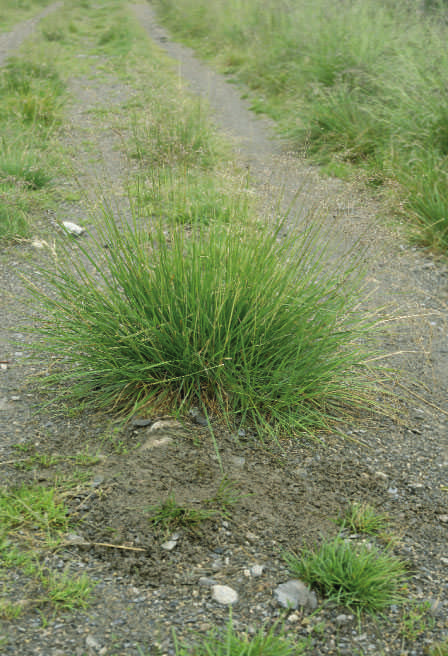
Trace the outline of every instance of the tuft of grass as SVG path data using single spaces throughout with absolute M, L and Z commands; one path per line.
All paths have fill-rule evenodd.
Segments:
M 168 496 L 166 500 L 148 509 L 150 522 L 156 526 L 160 525 L 165 531 L 172 530 L 179 527 L 194 528 L 206 520 L 219 516 L 223 518 L 229 519 L 232 507 L 241 500 L 242 495 L 236 491 L 233 482 L 224 477 L 221 482 L 215 494 L 212 498 L 202 500 L 202 507 L 196 508 L 189 506 L 184 506 L 177 503 L 173 495 Z
M 68 515 L 66 507 L 58 498 L 55 489 L 34 485 L 11 490 L 0 490 L 0 582 L 6 581 L 10 570 L 19 571 L 28 580 L 27 587 L 32 590 L 29 597 L 15 602 L 1 598 L 8 593 L 7 586 L 2 586 L 0 598 L 0 618 L 15 619 L 28 608 L 45 609 L 49 606 L 58 609 L 84 608 L 88 605 L 94 585 L 85 575 L 74 576 L 66 572 L 55 572 L 41 565 L 38 558 L 39 550 L 33 551 L 33 535 L 36 539 L 40 550 L 43 544 L 50 547 L 57 543 L 58 535 L 68 530 Z
M 87 608 L 89 604 L 95 584 L 90 580 L 86 574 L 82 574 L 78 576 L 73 576 L 66 572 L 51 572 L 44 575 L 42 573 L 39 580 L 44 587 L 50 603 L 55 607 L 62 610 L 71 610 L 75 608 Z
M 165 531 L 170 531 L 178 527 L 189 528 L 195 528 L 203 522 L 216 516 L 220 513 L 214 509 L 196 508 L 184 506 L 177 503 L 173 495 L 170 495 L 165 501 L 148 509 L 150 522 L 156 526 L 160 526 Z
M 284 221 L 266 225 L 213 223 L 205 227 L 194 224 L 189 231 L 160 221 L 153 225 L 128 225 L 107 211 L 93 244 L 77 242 L 78 253 L 60 256 L 54 268 L 41 272 L 52 295 L 35 286 L 30 289 L 45 306 L 47 317 L 39 330 L 45 337 L 39 348 L 64 353 L 62 366 L 44 379 L 47 386 L 59 386 L 59 394 L 102 408 L 113 407 L 127 413 L 145 407 L 184 410 L 192 405 L 219 411 L 231 422 L 249 423 L 269 432 L 279 431 L 290 434 L 327 428 L 345 409 L 369 404 L 366 377 L 369 356 L 365 344 L 371 324 L 357 312 L 361 284 L 359 267 L 349 255 L 328 265 L 325 243 L 317 225 L 286 232 Z
M 370 535 L 377 535 L 385 532 L 388 525 L 388 515 L 377 513 L 373 507 L 366 503 L 360 503 L 354 502 L 349 507 L 344 517 L 338 522 L 343 528 L 347 528 L 354 532 L 364 533 Z
M 223 656 L 297 656 L 304 654 L 310 643 L 306 640 L 302 640 L 298 643 L 294 643 L 285 637 L 276 623 L 269 630 L 264 626 L 253 636 L 237 633 L 233 626 L 231 614 L 224 632 L 213 629 L 204 637 L 194 645 L 180 644 L 174 631 L 173 633 L 176 656 Z
M 400 560 L 388 552 L 381 552 L 375 546 L 366 544 L 356 545 L 337 536 L 333 539 L 324 541 L 316 551 L 305 549 L 300 556 L 290 553 L 285 554 L 285 559 L 291 572 L 331 601 L 357 611 L 365 611 L 372 614 L 382 613 L 392 604 L 402 604 L 406 599 L 404 593 L 406 586 L 406 567 Z
M 19 146 L 17 150 L 13 147 L 18 144 L 7 145 L 4 140 L 0 152 L 0 186 L 9 185 L 13 186 L 21 184 L 26 188 L 34 190 L 43 188 L 50 181 L 51 177 L 47 170 L 40 165 L 40 159 L 37 152 L 24 149 L 23 151 Z
M 219 148 L 219 141 L 200 100 L 189 98 L 184 92 L 178 96 L 173 104 L 166 102 L 158 102 L 153 99 L 145 112 L 146 119 L 135 119 L 133 127 L 133 147 L 130 154 L 146 167 L 174 167 L 186 169 L 193 165 L 205 170 L 210 169 L 217 160 L 220 153 Z
M 4 241 L 14 241 L 29 236 L 29 229 L 25 214 L 19 207 L 11 207 L 10 203 L 5 203 L 2 199 L 0 194 L 0 239 Z
M 43 62 L 37 63 L 16 57 L 11 57 L 1 72 L 0 79 L 0 91 L 4 97 L 0 107 L 0 117 L 4 112 L 12 114 L 25 123 L 31 123 L 35 125 L 51 126 L 58 120 L 60 105 L 60 97 L 64 91 L 65 87 L 57 71 L 51 64 Z
M 424 602 L 422 603 L 416 603 L 412 606 L 410 608 L 404 609 L 401 619 L 400 631 L 404 640 L 412 644 L 422 635 L 428 630 L 434 627 L 435 623 L 435 619 L 431 616 L 430 612 L 431 602 Z

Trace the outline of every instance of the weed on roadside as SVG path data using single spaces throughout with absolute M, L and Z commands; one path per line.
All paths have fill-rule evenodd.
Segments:
M 291 572 L 331 601 L 357 611 L 366 611 L 372 614 L 380 614 L 392 604 L 401 604 L 406 600 L 405 593 L 407 576 L 404 563 L 387 551 L 383 552 L 369 544 L 354 544 L 337 536 L 333 539 L 324 541 L 316 550 L 304 549 L 300 556 L 290 553 L 284 556 Z
M 58 500 L 54 489 L 36 486 L 23 486 L 16 490 L 1 490 L 0 495 L 0 568 L 0 617 L 7 619 L 16 619 L 25 609 L 36 608 L 45 611 L 49 608 L 70 609 L 77 607 L 84 608 L 88 605 L 94 585 L 86 575 L 76 576 L 67 572 L 55 572 L 41 564 L 40 557 L 42 546 L 51 549 L 58 543 L 59 535 L 68 530 L 68 512 L 63 502 Z M 26 589 L 30 591 L 25 598 L 18 601 L 7 600 L 8 590 L 7 581 L 8 573 L 12 568 L 28 581 Z

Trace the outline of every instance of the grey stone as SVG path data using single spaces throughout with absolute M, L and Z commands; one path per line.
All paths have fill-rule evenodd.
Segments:
M 291 580 L 282 584 L 281 584 L 275 589 L 274 593 L 280 605 L 286 608 L 296 609 L 300 606 L 313 610 L 317 607 L 317 599 L 315 593 L 309 590 L 303 582 L 299 580 Z
M 211 578 L 213 577 L 208 577 L 204 576 L 200 577 L 198 581 L 199 585 L 208 587 L 212 587 L 212 586 L 217 584 L 215 579 Z
M 208 426 L 208 422 L 207 418 L 203 415 L 197 407 L 194 407 L 189 410 L 190 417 L 191 416 L 193 421 L 197 424 L 203 426 Z

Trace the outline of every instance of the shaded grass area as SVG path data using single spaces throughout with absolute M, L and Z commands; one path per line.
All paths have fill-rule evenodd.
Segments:
M 324 0 L 305 2 L 253 0 L 221 3 L 202 0 L 156 0 L 161 16 L 176 33 L 206 55 L 215 59 L 220 67 L 251 87 L 254 109 L 271 114 L 294 143 L 333 173 L 345 176 L 361 173 L 366 183 L 394 191 L 394 197 L 417 228 L 414 237 L 422 244 L 444 252 L 448 245 L 448 141 L 448 101 L 445 93 L 448 71 L 446 7 L 444 3 L 419 6 L 404 0 L 398 3 L 354 0 L 335 4 Z

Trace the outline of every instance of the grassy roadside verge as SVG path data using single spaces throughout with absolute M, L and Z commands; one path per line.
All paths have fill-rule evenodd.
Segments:
M 37 14 L 50 4 L 52 0 L 0 0 L 0 32 L 5 32 L 10 30 L 18 23 L 32 17 Z
M 176 34 L 251 88 L 254 108 L 272 115 L 297 147 L 306 151 L 330 173 L 345 177 L 359 175 L 374 189 L 385 189 L 393 195 L 396 208 L 417 226 L 414 236 L 419 243 L 444 252 L 448 245 L 448 102 L 445 94 L 448 66 L 445 44 L 448 30 L 444 18 L 445 6 L 433 4 L 427 11 L 418 10 L 413 2 L 382 3 L 360 0 L 335 4 L 324 0 L 312 3 L 271 2 L 264 0 L 220 2 L 156 0 L 161 16 Z

